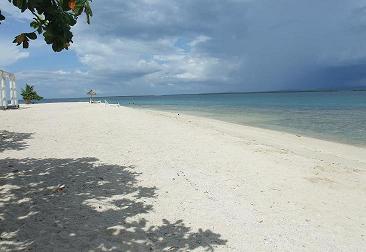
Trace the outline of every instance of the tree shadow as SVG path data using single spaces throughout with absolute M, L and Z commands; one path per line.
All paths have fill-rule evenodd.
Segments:
M 2 152 L 6 150 L 20 150 L 24 149 L 29 145 L 24 141 L 28 139 L 31 137 L 32 133 L 24 133 L 12 132 L 4 130 L 0 130 L 0 152 Z
M 141 216 L 152 210 L 152 203 L 157 196 L 155 187 L 145 187 L 138 184 L 139 173 L 135 173 L 133 166 L 123 166 L 102 164 L 96 158 L 82 158 L 78 159 L 8 159 L 0 160 L 0 251 L 19 251 L 23 250 L 32 251 L 184 251 L 196 249 L 211 251 L 218 245 L 225 245 L 227 241 L 222 239 L 221 235 L 208 230 L 199 229 L 195 232 L 181 220 L 171 221 L 164 219 L 161 225 L 152 226 Z

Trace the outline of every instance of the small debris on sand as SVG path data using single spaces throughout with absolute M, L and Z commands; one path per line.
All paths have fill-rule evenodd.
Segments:
M 59 185 L 55 190 L 55 192 L 60 192 L 64 191 L 65 187 L 65 185 L 63 184 L 61 185 Z

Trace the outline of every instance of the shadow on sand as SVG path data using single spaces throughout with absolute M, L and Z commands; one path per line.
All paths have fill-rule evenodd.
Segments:
M 26 140 L 30 139 L 32 134 L 33 133 L 23 133 L 11 132 L 4 130 L 0 130 L 0 152 L 2 152 L 6 150 L 20 150 L 25 149 L 28 145 L 26 144 Z
M 16 251 L 20 250 L 35 251 L 187 251 L 195 249 L 213 251 L 216 246 L 225 245 L 227 241 L 222 239 L 221 235 L 208 230 L 201 229 L 194 231 L 181 220 L 176 221 L 162 220 L 162 225 L 152 226 L 140 216 L 152 210 L 152 203 L 156 197 L 156 187 L 143 187 L 138 184 L 138 173 L 134 172 L 134 167 L 101 164 L 96 158 L 81 158 L 79 159 L 4 159 L 0 161 L 0 251 Z M 22 145 L 17 148 L 21 149 Z

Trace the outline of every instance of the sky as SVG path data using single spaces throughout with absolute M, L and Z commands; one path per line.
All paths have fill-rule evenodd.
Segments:
M 34 85 L 41 95 L 47 98 L 72 97 L 84 97 L 87 90 L 94 88 L 99 96 L 122 95 L 152 95 L 190 93 L 235 92 L 322 89 L 347 89 L 355 87 L 366 87 L 366 0 L 147 0 L 95 0 L 91 3 L 94 14 L 90 25 L 86 24 L 85 15 L 80 17 L 77 25 L 73 28 L 74 42 L 68 51 L 56 53 L 40 37 L 26 50 L 11 43 L 16 34 L 30 31 L 29 20 L 33 17 L 28 13 L 20 13 L 5 0 L 0 0 L 0 9 L 7 19 L 0 25 L 0 69 L 16 73 L 18 89 L 28 83 Z

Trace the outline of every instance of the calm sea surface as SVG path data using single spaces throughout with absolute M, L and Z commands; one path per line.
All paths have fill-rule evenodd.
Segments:
M 308 136 L 366 147 L 366 91 L 339 91 L 337 92 L 303 92 L 281 93 L 245 93 L 223 94 L 182 95 L 160 96 L 114 97 L 96 98 L 100 100 L 105 99 L 110 102 L 118 102 L 122 105 L 140 108 L 152 109 L 203 116 L 230 122 L 299 134 Z M 59 100 L 46 100 L 46 102 L 69 101 L 81 101 L 86 99 L 63 99 Z

